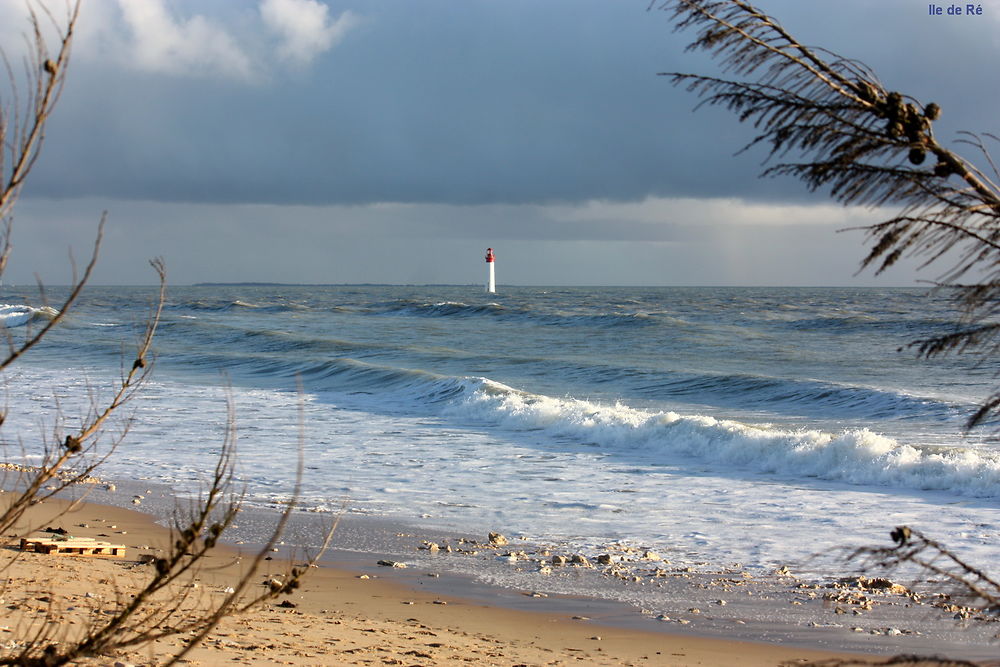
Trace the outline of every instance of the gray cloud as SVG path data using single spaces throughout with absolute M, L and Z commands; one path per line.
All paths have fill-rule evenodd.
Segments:
M 259 84 L 150 75 L 91 60 L 75 68 L 63 103 L 52 123 L 52 142 L 35 178 L 34 193 L 49 196 L 103 196 L 173 201 L 331 204 L 393 201 L 472 203 L 578 201 L 596 197 L 628 200 L 649 196 L 733 196 L 807 199 L 798 183 L 757 180 L 762 152 L 732 156 L 752 135 L 727 113 L 709 108 L 692 112 L 696 99 L 670 86 L 657 71 L 677 69 L 715 73 L 715 67 L 701 56 L 681 53 L 688 35 L 673 35 L 664 12 L 645 12 L 645 2 L 452 3 L 432 1 L 341 5 L 359 19 L 337 48 L 318 56 L 311 68 Z M 783 1 L 765 3 L 804 39 L 868 59 L 890 84 L 935 98 L 945 108 L 942 130 L 989 128 L 998 93 L 992 68 L 998 51 L 990 22 L 967 17 L 964 24 L 924 16 L 925 8 L 902 0 L 878 3 L 852 1 L 821 5 Z M 174 66 L 198 69 L 178 55 Z
M 146 282 L 145 256 L 167 254 L 178 282 L 210 280 L 461 282 L 477 280 L 481 251 L 487 245 L 502 246 L 502 279 L 520 283 L 847 284 L 861 254 L 859 236 L 834 234 L 855 212 L 833 215 L 824 194 L 809 195 L 797 181 L 757 179 L 763 152 L 733 155 L 753 134 L 723 110 L 693 109 L 697 100 L 655 73 L 672 70 L 718 73 L 708 58 L 682 51 L 690 36 L 673 34 L 666 13 L 645 11 L 645 1 L 568 0 L 343 2 L 320 6 L 316 0 L 270 0 L 271 18 L 256 5 L 180 1 L 156 21 L 173 27 L 173 49 L 139 41 L 115 2 L 90 0 L 90 28 L 83 30 L 64 96 L 51 123 L 47 145 L 19 208 L 20 262 L 11 267 L 23 280 L 35 267 L 58 266 L 71 239 L 84 246 L 100 208 L 111 208 L 112 224 L 100 281 Z M 801 39 L 865 60 L 879 72 L 885 84 L 943 106 L 938 135 L 954 138 L 958 129 L 994 130 L 999 93 L 994 68 L 1000 54 L 1000 8 L 990 3 L 987 17 L 928 17 L 925 5 L 907 0 L 816 2 L 759 0 Z M 638 218 L 613 203 L 669 201 Z M 191 33 L 218 36 L 192 52 Z M 140 47 L 159 57 L 159 69 L 138 57 Z M 12 5 L 0 1 L 0 20 L 12 15 Z M 907 283 L 913 272 L 905 269 L 891 279 Z M 287 11 L 297 4 L 312 8 L 303 15 Z M 789 217 L 788 203 L 806 206 Z M 756 204 L 779 205 L 747 214 Z M 781 229 L 766 218 L 789 222 Z
M 37 267 L 52 267 L 41 276 L 48 283 L 65 283 L 69 276 L 65 260 L 70 245 L 81 255 L 91 242 L 100 210 L 111 207 L 102 261 L 95 282 L 147 284 L 154 278 L 145 260 L 154 254 L 166 257 L 172 283 L 219 281 L 434 283 L 477 283 L 482 277 L 485 246 L 497 249 L 499 278 L 506 284 L 899 284 L 913 279 L 912 267 L 879 280 L 868 274 L 860 283 L 852 277 L 858 266 L 860 233 L 837 234 L 838 229 L 870 222 L 876 214 L 854 208 L 753 205 L 737 200 L 650 200 L 634 206 L 601 202 L 580 206 L 499 205 L 461 206 L 430 204 L 335 206 L 242 205 L 124 201 L 32 199 L 23 203 L 15 236 L 16 250 L 7 276 L 8 282 L 32 282 Z

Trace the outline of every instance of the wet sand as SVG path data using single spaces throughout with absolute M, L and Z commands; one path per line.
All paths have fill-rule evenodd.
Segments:
M 516 610 L 420 588 L 413 583 L 419 575 L 411 572 L 409 582 L 365 571 L 323 566 L 310 570 L 300 591 L 242 615 L 225 619 L 206 641 L 187 656 L 188 664 L 317 665 L 434 665 L 457 664 L 494 665 L 746 665 L 751 667 L 829 658 L 858 656 L 771 644 L 700 637 L 602 625 L 579 614 Z M 34 527 L 60 526 L 78 536 L 125 544 L 128 548 L 125 559 L 87 558 L 4 551 L 11 561 L 5 573 L 7 584 L 3 594 L 7 615 L 0 630 L 0 646 L 10 645 L 43 628 L 65 639 L 117 606 L 150 575 L 150 566 L 138 563 L 141 554 L 154 554 L 169 542 L 169 532 L 147 515 L 115 507 L 86 503 L 60 517 L 65 501 L 51 501 L 33 509 L 29 519 Z M 189 606 L 200 609 L 218 599 L 245 570 L 245 560 L 231 547 L 221 547 L 186 586 L 197 585 Z M 109 657 L 88 659 L 84 664 L 112 664 L 117 660 L 138 665 L 159 662 L 183 645 L 183 636 L 162 640 Z M 265 564 L 274 572 L 260 571 L 252 576 L 263 583 L 283 567 L 278 558 Z

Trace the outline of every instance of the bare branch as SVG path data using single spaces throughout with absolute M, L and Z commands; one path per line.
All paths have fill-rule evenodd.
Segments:
M 236 440 L 234 410 L 230 400 L 227 435 L 205 493 L 183 513 L 176 513 L 170 550 L 153 562 L 151 578 L 132 596 L 117 590 L 115 606 L 95 615 L 82 636 L 61 642 L 56 603 L 51 601 L 43 622 L 19 629 L 18 640 L 0 656 L 0 664 L 49 667 L 182 633 L 189 635 L 186 648 L 168 662 L 172 664 L 212 631 L 221 619 L 296 589 L 306 570 L 322 554 L 336 524 L 331 529 L 320 552 L 301 567 L 289 566 L 280 584 L 268 586 L 263 594 L 249 595 L 247 589 L 263 560 L 277 543 L 288 522 L 299 495 L 302 474 L 301 443 L 298 477 L 292 497 L 269 537 L 250 562 L 232 591 L 219 602 L 192 600 L 191 588 L 182 585 L 205 567 L 206 559 L 239 512 L 243 494 L 233 492 Z M 121 431 L 109 441 L 107 431 L 111 419 L 122 417 L 122 410 L 137 394 L 152 373 L 152 346 L 166 299 L 166 269 L 162 258 L 150 262 L 159 280 L 159 291 L 133 357 L 128 358 L 109 398 L 102 400 L 93 388 L 86 386 L 89 407 L 77 426 L 67 430 L 56 395 L 57 413 L 50 434 L 43 431 L 41 444 L 42 460 L 38 466 L 17 468 L 19 477 L 0 514 L 0 533 L 8 540 L 28 508 L 84 480 L 112 454 L 130 430 L 131 417 L 125 417 Z M 80 6 L 79 0 L 68 9 L 63 28 L 43 5 L 40 11 L 29 5 L 29 53 L 24 62 L 26 98 L 23 107 L 12 65 L 2 50 L 0 56 L 10 84 L 12 105 L 0 98 L 0 272 L 4 271 L 11 249 L 12 210 L 23 184 L 37 162 L 45 136 L 45 127 L 64 85 L 69 52 Z M 20 342 L 4 327 L 8 345 L 7 357 L 0 361 L 0 372 L 15 364 L 67 317 L 93 275 L 103 238 L 107 214 L 101 216 L 91 257 L 79 276 L 71 254 L 73 279 L 68 297 L 37 332 L 30 327 Z M 48 20 L 57 30 L 60 45 L 56 54 L 49 54 L 41 21 Z M 44 284 L 38 287 L 45 303 Z M 7 415 L 0 412 L 0 425 Z

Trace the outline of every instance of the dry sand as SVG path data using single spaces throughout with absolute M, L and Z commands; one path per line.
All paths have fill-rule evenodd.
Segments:
M 323 567 L 310 570 L 302 588 L 286 599 L 294 608 L 275 601 L 241 616 L 225 619 L 206 641 L 186 656 L 187 664 L 310 665 L 640 665 L 763 666 L 836 657 L 831 653 L 774 645 L 710 639 L 607 627 L 571 617 L 491 607 L 457 598 L 441 598 L 380 577 L 363 578 L 359 573 Z M 139 564 L 139 555 L 166 546 L 170 534 L 145 514 L 103 505 L 84 504 L 61 517 L 65 502 L 51 501 L 33 509 L 30 520 L 34 527 L 61 526 L 74 535 L 128 545 L 126 559 L 45 555 L 6 549 L 0 647 L 7 648 L 39 629 L 52 630 L 64 639 L 81 630 L 93 618 L 104 617 L 151 575 L 151 566 Z M 243 569 L 232 550 L 222 547 L 193 582 L 184 584 L 192 595 L 191 605 L 205 605 L 221 598 Z M 81 664 L 113 665 L 116 661 L 145 665 L 160 662 L 183 645 L 183 635 L 108 657 L 90 659 Z M 267 571 L 254 574 L 254 589 L 268 578 Z M 273 560 L 266 565 L 279 572 L 282 566 Z

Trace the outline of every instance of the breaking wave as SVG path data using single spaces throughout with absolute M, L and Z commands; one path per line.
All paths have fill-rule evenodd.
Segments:
M 672 412 L 649 412 L 618 404 L 607 406 L 581 400 L 556 398 L 524 392 L 484 378 L 477 378 L 478 386 L 447 410 L 453 417 L 488 421 L 515 431 L 540 431 L 552 437 L 590 445 L 614 452 L 630 452 L 663 464 L 691 458 L 747 471 L 820 479 L 869 486 L 885 486 L 921 490 L 940 490 L 959 495 L 989 498 L 1000 497 L 1000 460 L 995 453 L 960 447 L 921 447 L 904 444 L 864 428 L 831 433 L 814 430 L 786 430 L 699 415 L 685 416 Z
M 343 358 L 320 363 L 280 368 L 281 374 L 300 375 L 308 388 L 326 390 L 366 410 L 398 410 L 436 414 L 457 424 L 490 426 L 517 432 L 530 432 L 562 445 L 597 447 L 610 453 L 635 456 L 660 465 L 694 460 L 747 472 L 827 480 L 857 485 L 945 491 L 957 495 L 990 498 L 1000 498 L 1000 458 L 995 452 L 962 446 L 947 447 L 904 444 L 866 428 L 846 429 L 838 433 L 815 430 L 795 430 L 698 415 L 636 409 L 623 403 L 605 404 L 571 398 L 559 398 L 523 391 L 483 377 L 442 376 L 427 371 L 382 366 Z M 885 402 L 907 398 L 875 393 L 868 400 Z M 280 369 L 273 367 L 257 370 L 273 374 Z
M 4 327 L 11 328 L 25 325 L 34 320 L 48 320 L 58 315 L 58 310 L 47 306 L 37 308 L 25 305 L 18 305 L 0 304 L 0 322 Z
M 567 378 L 600 391 L 603 395 L 656 401 L 681 400 L 745 409 L 762 409 L 803 416 L 898 420 L 923 419 L 961 423 L 973 407 L 889 389 L 811 379 L 642 368 L 630 365 L 588 364 L 528 355 L 503 358 L 504 362 L 536 376 Z M 420 373 L 447 364 L 454 352 L 438 348 L 416 349 L 404 343 L 347 340 L 331 337 L 305 336 L 279 331 L 230 328 L 187 321 L 163 324 L 166 334 L 180 326 L 179 336 L 197 336 L 202 342 L 212 342 L 185 356 L 190 363 L 210 369 L 242 367 L 258 378 L 270 374 L 287 379 L 299 373 L 317 383 L 310 386 L 318 390 L 338 391 L 354 383 L 355 361 L 398 357 L 415 365 L 414 371 L 387 364 L 366 366 L 366 389 L 374 391 L 393 388 L 401 373 Z M 465 363 L 493 366 L 497 360 L 496 355 L 464 354 Z

